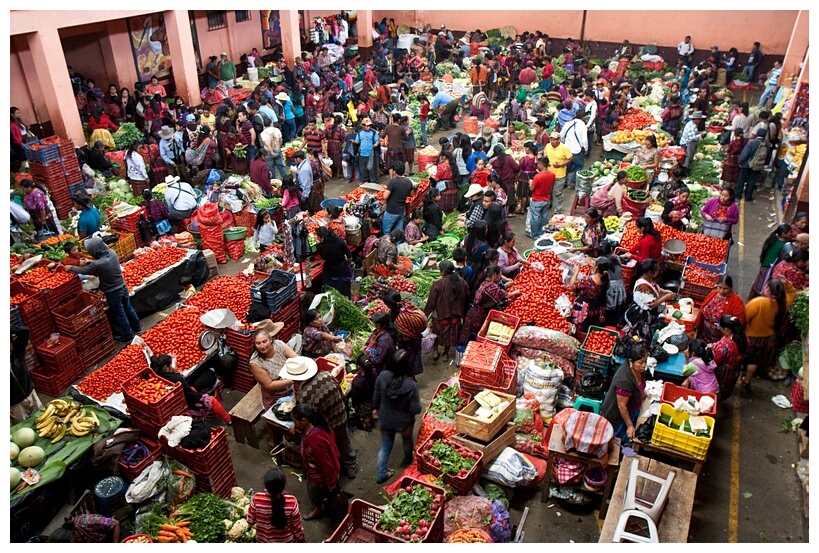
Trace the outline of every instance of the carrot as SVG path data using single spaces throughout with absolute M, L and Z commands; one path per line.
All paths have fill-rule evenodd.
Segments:
M 173 474 L 184 476 L 188 478 L 193 478 L 193 476 L 189 473 L 186 472 L 179 469 L 172 470 Z
M 177 522 L 175 523 L 177 528 L 182 528 L 186 527 L 190 525 L 190 521 L 180 521 L 182 522 Z
M 177 526 L 169 524 L 163 524 L 161 528 L 161 530 L 167 531 L 170 532 L 174 532 L 177 528 Z
M 186 543 L 188 538 L 185 534 L 181 529 L 177 529 L 175 533 L 179 538 L 182 543 Z
M 186 528 L 181 528 L 180 530 L 184 533 L 185 533 L 188 538 L 192 538 L 193 537 L 193 533 L 189 530 Z
M 160 535 L 159 537 L 158 535 L 157 541 L 160 543 L 170 543 L 176 541 L 168 537 Z
M 166 537 L 174 539 L 178 539 L 175 533 L 171 531 L 162 530 L 157 534 L 160 536 Z

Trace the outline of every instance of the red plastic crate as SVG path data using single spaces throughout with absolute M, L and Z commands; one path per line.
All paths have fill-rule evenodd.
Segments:
M 130 465 L 125 464 L 123 458 L 124 454 L 120 457 L 119 464 L 119 472 L 122 477 L 129 481 L 133 481 L 138 476 L 150 465 L 155 461 L 161 458 L 162 454 L 161 448 L 159 444 L 146 438 L 140 438 L 136 441 L 147 447 L 148 453 L 141 461 L 134 465 Z
M 324 543 L 398 543 L 398 538 L 374 531 L 384 509 L 359 499 L 354 499 L 350 504 L 347 515 L 332 534 Z
M 444 538 L 444 507 L 442 505 L 437 512 L 434 519 L 430 523 L 429 530 L 421 540 L 421 543 L 442 543 Z M 399 491 L 409 486 L 421 486 L 428 489 L 433 496 L 446 494 L 445 489 L 410 477 L 403 477 L 400 481 Z M 379 529 L 378 524 L 376 524 L 374 530 L 385 537 L 403 543 L 407 543 L 409 541 Z
M 226 463 L 230 463 L 230 453 L 224 427 L 214 427 L 211 431 L 211 442 L 202 449 L 194 450 L 189 450 L 182 447 L 169 447 L 166 438 L 160 438 L 160 443 L 164 452 L 169 456 L 178 460 L 193 470 L 205 474 L 217 469 Z
M 295 321 L 281 330 L 276 338 L 284 342 L 289 341 L 291 337 L 299 332 L 299 321 L 295 319 Z
M 430 410 L 432 406 L 432 401 L 448 386 L 445 382 L 441 382 L 438 386 L 430 401 L 430 402 L 425 412 L 429 414 L 432 418 L 437 418 L 436 414 L 430 413 Z M 458 396 L 463 400 L 463 404 L 459 411 L 468 405 L 472 399 L 472 394 L 464 390 L 463 386 L 458 382 L 459 389 Z
M 345 368 L 344 366 L 329 359 L 322 357 L 316 359 L 316 363 L 319 371 L 325 371 L 336 372 L 335 376 L 337 381 L 341 382 L 345 377 Z
M 78 295 L 82 292 L 82 283 L 77 275 L 73 275 L 71 279 L 51 289 L 46 289 L 43 291 L 47 307 L 51 310 L 55 309 L 66 300 L 74 297 Z
M 122 383 L 122 389 L 129 414 L 136 414 L 141 417 L 165 424 L 172 416 L 187 412 L 187 407 L 181 383 L 171 382 L 158 376 L 150 369 L 146 369 Z M 165 389 L 169 391 L 160 399 L 153 403 L 149 403 L 135 396 L 131 392 L 132 388 L 138 384 L 143 379 L 143 375 L 147 375 L 151 379 L 157 379 L 162 382 Z
M 116 345 L 112 336 L 109 335 L 96 344 L 79 352 L 83 367 L 87 370 L 91 369 L 98 365 L 104 361 L 116 351 Z
M 236 474 L 232 462 L 231 462 L 213 472 L 205 473 L 201 473 L 197 471 L 193 471 L 196 478 L 196 490 L 202 492 L 207 492 L 226 497 L 230 495 L 231 488 L 237 485 Z
M 59 204 L 55 202 L 55 207 L 59 219 L 63 220 L 68 218 L 73 207 L 72 203 L 70 202 L 63 204 Z
M 244 358 L 248 360 L 253 351 L 255 346 L 254 343 L 254 333 L 251 331 L 237 331 L 229 328 L 225 330 L 225 340 L 228 346 L 232 348 L 240 359 Z
M 34 383 L 35 389 L 41 393 L 51 397 L 60 397 L 67 387 L 83 375 L 83 369 L 78 363 L 74 369 L 57 375 L 44 373 L 41 369 L 30 370 L 30 374 Z
M 470 450 L 475 451 L 479 454 L 479 458 L 465 477 L 457 477 L 449 474 L 443 475 L 443 481 L 457 491 L 459 495 L 467 495 L 479 479 L 482 473 L 482 467 L 483 453 L 477 450 Z M 415 458 L 419 471 L 424 474 L 430 474 L 437 477 L 441 477 L 442 470 L 428 463 L 422 453 L 427 443 L 433 443 L 439 439 L 452 443 L 453 445 L 469 448 L 451 441 L 446 436 L 441 430 L 435 430 L 419 449 L 415 451 Z
M 40 359 L 42 373 L 52 375 L 75 371 L 78 366 L 81 366 L 80 358 L 74 340 L 65 336 L 60 336 L 57 344 L 51 348 L 47 347 L 45 343 L 35 347 L 35 351 Z
M 82 292 L 75 297 L 63 303 L 51 311 L 55 325 L 61 333 L 74 337 L 93 324 L 106 317 L 103 303 L 99 296 L 86 292 Z
M 301 315 L 301 311 L 299 299 L 297 297 L 283 305 L 281 309 L 271 314 L 270 318 L 275 322 L 283 322 L 285 325 L 292 324 L 294 320 L 300 323 Z
M 142 418 L 135 414 L 130 414 L 131 422 L 131 426 L 138 429 L 146 436 L 153 440 L 158 440 L 158 431 L 165 425 L 167 421 L 160 424 L 159 423 Z
M 466 379 L 473 382 L 495 387 L 503 382 L 502 359 L 505 355 L 503 348 L 493 343 L 487 342 L 469 341 L 461 361 L 459 379 Z
M 82 352 L 91 349 L 102 341 L 113 337 L 111 327 L 107 317 L 103 317 L 87 328 L 76 337 L 74 338 L 77 343 L 78 351 Z
M 709 396 L 714 402 L 713 407 L 708 411 L 704 411 L 700 414 L 714 417 L 717 411 L 717 396 L 712 393 L 699 392 L 694 390 L 681 387 L 669 382 L 664 382 L 661 398 L 661 403 L 665 403 L 671 405 L 680 397 L 685 398 L 693 396 L 699 399 L 705 396 Z
M 108 216 L 109 224 L 112 229 L 122 230 L 132 233 L 138 233 L 139 231 L 137 224 L 140 218 L 145 212 L 145 208 L 140 208 L 136 211 L 123 217 L 115 217 L 113 209 L 109 208 L 106 211 Z
M 459 382 L 462 389 L 473 396 L 483 389 L 487 389 L 515 395 L 517 384 L 517 363 L 513 360 L 504 358 L 502 362 L 502 368 L 503 380 L 497 385 L 495 385 L 484 382 L 470 380 L 469 376 L 459 376 Z
M 485 342 L 499 346 L 508 354 L 512 346 L 512 336 L 507 343 L 503 343 L 485 338 L 490 323 L 497 322 L 513 329 L 513 336 L 519 327 L 521 322 L 521 318 L 495 310 L 490 310 L 488 315 L 483 324 L 481 329 L 478 333 L 477 342 Z
M 248 393 L 257 383 L 249 369 L 245 369 L 237 368 L 233 376 L 233 387 L 234 389 L 243 393 Z

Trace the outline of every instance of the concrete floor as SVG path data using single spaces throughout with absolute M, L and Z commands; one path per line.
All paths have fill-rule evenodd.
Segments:
M 795 433 L 781 433 L 782 422 L 794 418 L 794 411 L 777 408 L 769 399 L 778 394 L 789 396 L 789 391 L 783 384 L 756 379 L 751 399 L 739 398 L 736 394 L 720 406 L 716 418 L 716 430 L 699 483 L 689 533 L 689 541 L 705 543 L 807 542 L 807 523 L 802 515 L 802 490 L 793 469 L 797 458 Z M 518 491 L 510 505 L 511 523 L 517 524 L 526 505 L 530 510 L 525 527 L 525 543 L 556 542 L 595 543 L 601 534 L 596 514 L 579 516 L 566 512 L 553 501 L 540 503 L 542 485 L 533 490 Z M 741 245 L 733 245 L 728 265 L 739 293 L 744 296 L 757 272 L 759 247 L 776 221 L 775 201 L 760 191 L 755 202 L 742 206 L 744 221 L 735 237 Z M 357 479 L 341 478 L 342 488 L 354 496 L 377 504 L 383 503 L 383 489 L 375 481 L 375 457 L 381 442 L 378 432 L 354 431 L 351 441 L 358 452 L 359 470 Z M 260 449 L 236 443 L 230 429 L 227 434 L 239 486 L 260 490 L 264 471 L 273 463 L 265 445 Z M 427 405 L 438 384 L 458 371 L 453 363 L 445 364 L 430 357 L 424 359 L 424 373 L 418 378 L 422 405 Z M 304 522 L 308 542 L 321 542 L 331 535 L 336 526 L 327 520 Z M 302 470 L 288 468 L 287 490 L 298 498 L 303 512 L 311 510 L 305 487 L 294 475 Z M 519 216 L 509 220 L 518 236 L 518 250 L 524 251 L 533 245 L 523 232 L 524 219 Z M 327 183 L 325 195 L 333 197 L 349 192 L 355 186 L 338 179 Z M 247 265 L 249 259 L 218 266 L 220 275 L 235 274 Z M 229 411 L 244 395 L 228 389 L 223 396 L 223 403 Z M 400 475 L 401 447 L 396 444 L 389 463 Z M 161 320 L 167 314 L 160 312 L 143 320 L 147 328 Z M 570 209 L 573 191 L 566 191 L 564 213 Z M 601 158 L 601 147 L 594 147 L 590 163 Z M 261 423 L 258 427 L 262 443 L 267 443 Z M 429 139 L 434 144 L 442 133 Z

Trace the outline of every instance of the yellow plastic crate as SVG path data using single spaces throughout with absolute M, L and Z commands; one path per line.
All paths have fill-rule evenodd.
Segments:
M 699 437 L 683 431 L 672 428 L 660 422 L 663 415 L 669 416 L 673 425 L 678 427 L 691 417 L 688 413 L 676 411 L 670 404 L 660 404 L 660 411 L 655 424 L 651 442 L 652 444 L 672 449 L 689 455 L 700 460 L 704 460 L 711 442 L 714 429 L 714 418 L 702 415 L 709 429 L 710 437 Z

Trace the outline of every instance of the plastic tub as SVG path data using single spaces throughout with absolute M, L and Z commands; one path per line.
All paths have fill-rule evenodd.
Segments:
M 226 240 L 240 240 L 245 238 L 246 233 L 247 229 L 244 227 L 231 227 L 223 229 L 223 232 Z
M 320 205 L 323 210 L 327 210 L 328 207 L 333 205 L 342 208 L 347 204 L 347 200 L 340 198 L 329 198 L 322 201 Z

